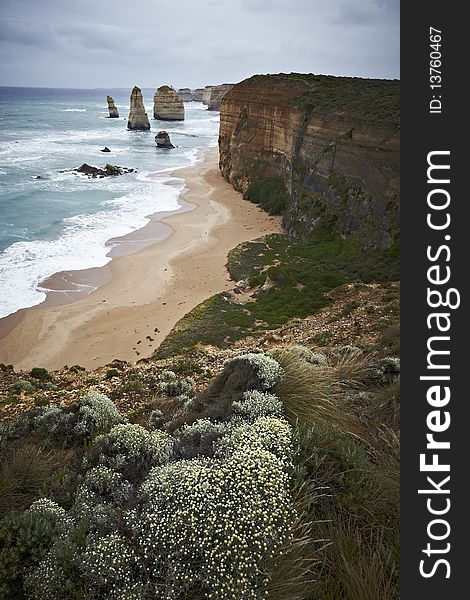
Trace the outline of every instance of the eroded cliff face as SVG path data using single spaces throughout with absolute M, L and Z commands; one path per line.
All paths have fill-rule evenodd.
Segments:
M 238 191 L 246 192 L 255 181 L 258 185 L 269 178 L 282 178 L 286 188 L 286 205 L 284 209 L 284 224 L 289 232 L 307 236 L 315 227 L 327 225 L 342 234 L 354 234 L 366 246 L 386 247 L 393 244 L 399 232 L 399 82 L 303 75 L 254 76 L 233 87 L 222 100 L 219 144 L 220 152 L 220 168 L 223 175 Z

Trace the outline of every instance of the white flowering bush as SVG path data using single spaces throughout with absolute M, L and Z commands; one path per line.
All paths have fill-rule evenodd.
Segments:
M 75 426 L 75 432 L 79 435 L 88 435 L 92 433 L 109 431 L 113 426 L 123 422 L 124 420 L 114 403 L 105 395 L 97 392 L 91 392 L 78 400 L 77 405 L 78 409 L 77 422 Z
M 263 390 L 270 389 L 278 382 L 282 375 L 282 369 L 278 362 L 271 357 L 263 353 L 247 353 L 236 358 L 235 361 L 246 361 L 257 369 L 257 374 Z
M 249 448 L 254 451 L 259 450 L 265 450 L 270 452 L 280 459 L 284 465 L 290 466 L 292 458 L 292 430 L 290 425 L 283 419 L 272 417 L 261 417 L 253 423 L 245 423 L 235 428 L 215 443 L 215 456 L 220 458 L 232 456 L 242 448 Z
M 254 421 L 260 417 L 265 416 L 272 416 L 281 417 L 283 414 L 282 404 L 278 397 L 268 392 L 263 392 L 256 390 L 251 390 L 244 393 L 241 401 L 234 402 L 232 406 L 234 414 L 239 415 L 250 421 Z
M 139 562 L 138 557 L 127 540 L 117 533 L 114 533 L 103 537 L 89 536 L 87 540 L 85 551 L 81 554 L 79 566 L 85 577 L 86 585 L 90 592 L 93 591 L 93 597 L 100 598 L 109 598 L 115 600 L 134 600 L 147 598 L 148 585 L 144 581 L 142 566 Z
M 121 424 L 114 427 L 109 433 L 98 436 L 95 440 L 90 452 L 85 456 L 84 461 L 86 467 L 102 465 L 122 474 L 125 478 L 134 483 L 140 481 L 149 471 L 153 467 L 167 462 L 170 458 L 174 441 L 169 434 L 160 430 L 149 431 L 139 425 L 133 424 Z
M 263 580 L 263 565 L 287 537 L 290 515 L 288 477 L 282 462 L 273 453 L 257 448 L 243 448 L 234 453 L 228 460 L 198 459 L 180 462 L 153 469 L 142 487 L 142 493 L 147 500 L 136 533 L 155 580 L 164 580 L 166 593 L 163 597 L 175 599 L 196 584 L 202 584 L 206 597 L 221 600 L 259 599 L 258 589 Z
M 112 401 L 102 393 L 91 392 L 78 400 L 76 404 L 71 406 L 51 406 L 35 408 L 24 414 L 16 421 L 12 423 L 8 431 L 9 437 L 21 437 L 30 433 L 35 433 L 43 436 L 45 445 L 57 443 L 66 446 L 74 446 L 90 440 L 93 435 L 109 431 L 116 424 L 125 422 L 125 418 L 120 413 Z
M 194 596 L 217 600 L 260 600 L 272 567 L 270 561 L 287 541 L 294 516 L 290 494 L 290 476 L 293 458 L 292 429 L 285 419 L 279 398 L 268 391 L 282 376 L 281 366 L 263 353 L 240 356 L 226 368 L 217 389 L 226 390 L 223 421 L 202 418 L 181 427 L 171 435 L 160 429 L 163 415 L 159 410 L 150 415 L 149 430 L 137 425 L 122 422 L 94 438 L 83 459 L 71 507 L 67 512 L 59 509 L 64 526 L 36 563 L 32 565 L 25 580 L 25 589 L 30 600 L 63 600 L 70 598 L 129 600 L 180 600 Z M 100 427 L 107 427 L 109 423 L 98 399 L 81 404 L 76 411 Z M 160 383 L 173 393 L 181 382 L 172 371 L 162 374 Z M 57 505 L 44 503 L 44 509 L 56 510 Z M 230 382 L 235 383 L 233 396 L 229 394 Z
M 175 443 L 174 448 L 174 457 L 178 459 L 184 458 L 186 459 L 193 458 L 197 456 L 213 456 L 213 445 L 215 441 L 227 433 L 230 427 L 229 423 L 215 423 L 208 419 L 197 419 L 194 423 L 185 425 L 178 430 L 174 432 Z

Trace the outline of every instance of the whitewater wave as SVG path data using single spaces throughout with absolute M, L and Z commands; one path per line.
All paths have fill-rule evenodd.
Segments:
M 123 236 L 143 227 L 149 222 L 149 216 L 158 212 L 179 210 L 180 206 L 178 199 L 179 195 L 184 188 L 184 180 L 164 178 L 154 179 L 148 177 L 134 191 L 106 202 L 106 208 L 93 214 L 82 214 L 64 219 L 62 234 L 57 239 L 16 242 L 0 254 L 0 318 L 13 313 L 20 309 L 37 305 L 45 299 L 46 292 L 39 284 L 52 275 L 62 271 L 78 270 L 103 266 L 111 260 L 109 256 L 110 248 L 107 243 L 110 239 Z
M 61 109 L 61 112 L 85 112 L 88 110 L 85 108 L 68 108 L 64 109 Z

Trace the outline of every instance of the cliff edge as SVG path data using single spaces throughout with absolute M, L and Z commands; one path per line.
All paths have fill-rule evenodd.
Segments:
M 354 234 L 363 246 L 384 248 L 393 245 L 399 233 L 399 81 L 377 80 L 305 74 L 256 75 L 234 86 L 221 101 L 219 148 L 220 152 L 220 169 L 225 179 L 249 199 L 259 203 L 270 212 L 284 214 L 284 226 L 291 233 L 306 237 L 316 227 L 327 226 L 342 234 Z

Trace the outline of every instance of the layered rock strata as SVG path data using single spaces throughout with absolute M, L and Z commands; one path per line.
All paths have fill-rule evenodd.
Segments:
M 205 86 L 205 87 L 202 93 L 202 100 L 203 104 L 207 106 L 209 102 L 211 91 L 212 87 L 215 87 L 210 85 L 211 86 Z
M 130 109 L 127 127 L 130 130 L 144 131 L 150 129 L 150 124 L 143 102 L 142 92 L 136 85 L 132 91 L 130 99 Z
M 254 189 L 268 189 L 275 179 L 285 188 L 284 224 L 289 232 L 306 236 L 317 227 L 326 226 L 341 234 L 353 234 L 363 245 L 371 247 L 389 247 L 399 235 L 399 81 L 393 81 L 292 74 L 286 75 L 255 76 L 236 85 L 226 94 L 221 103 L 219 147 L 220 151 L 220 169 L 224 177 L 238 190 L 252 196 Z
M 198 88 L 194 90 L 193 91 L 193 100 L 198 102 L 202 102 L 203 98 L 204 89 L 202 88 Z
M 223 85 L 211 86 L 207 100 L 208 110 L 212 110 L 216 111 L 220 110 L 221 102 L 224 97 L 234 86 L 234 84 L 221 84 Z
M 183 101 L 179 97 L 175 90 L 169 86 L 165 85 L 160 87 L 159 87 L 154 96 L 154 118 L 159 120 L 176 121 L 184 120 L 185 114 Z
M 180 99 L 184 102 L 189 102 L 193 101 L 193 94 L 190 88 L 182 88 L 178 90 L 177 94 Z
M 162 148 L 170 148 L 170 149 L 175 147 L 171 142 L 170 136 L 169 136 L 168 132 L 164 131 L 159 131 L 155 137 L 155 141 L 157 145 L 157 147 Z
M 109 114 L 109 118 L 119 118 L 119 113 L 115 105 L 113 97 L 108 95 L 107 97 L 107 101 Z

